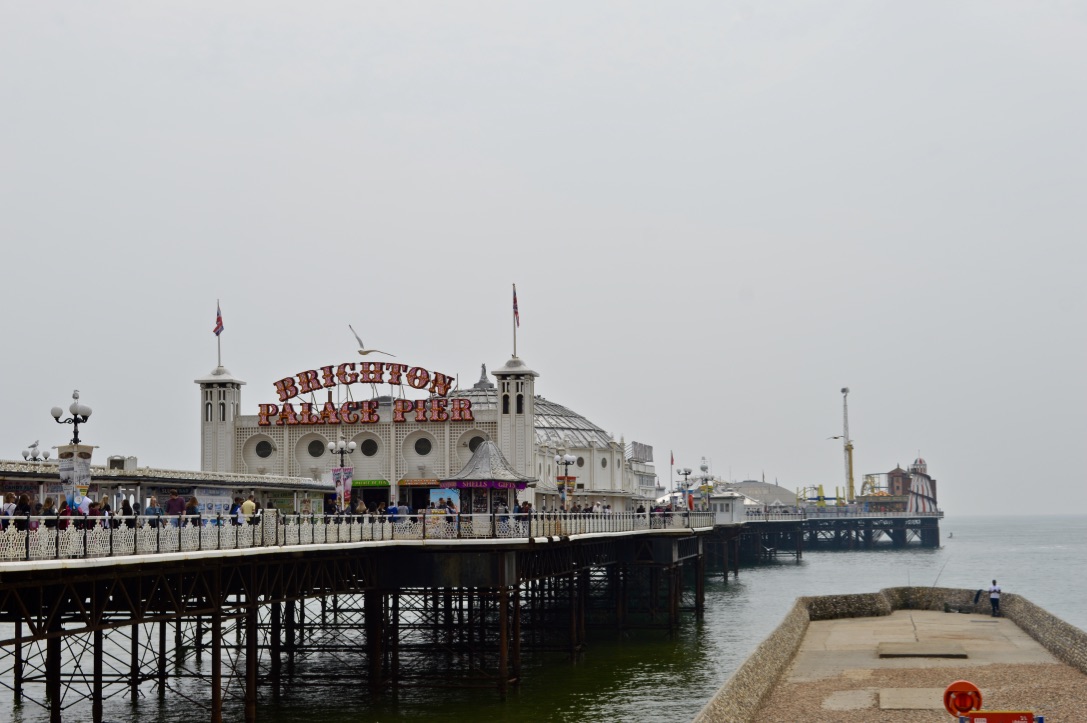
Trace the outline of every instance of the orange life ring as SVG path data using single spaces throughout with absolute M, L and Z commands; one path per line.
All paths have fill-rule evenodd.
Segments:
M 981 693 L 977 686 L 968 681 L 959 680 L 949 684 L 944 693 L 944 701 L 945 709 L 953 716 L 961 716 L 973 710 L 980 710 L 982 703 Z

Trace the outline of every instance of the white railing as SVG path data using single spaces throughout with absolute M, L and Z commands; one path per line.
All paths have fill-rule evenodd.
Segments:
M 333 543 L 355 543 L 386 540 L 433 540 L 526 539 L 532 537 L 564 537 L 618 532 L 680 530 L 713 527 L 714 513 L 706 512 L 591 514 L 579 513 L 426 514 L 404 515 L 282 515 L 272 510 L 238 524 L 235 518 L 218 516 L 113 516 L 109 518 L 74 516 L 36 516 L 0 517 L 0 560 L 16 561 L 85 558 L 291 546 Z
M 904 519 L 943 518 L 943 511 L 927 512 L 893 512 L 863 511 L 829 508 L 824 511 L 776 512 L 747 512 L 744 517 L 744 521 L 802 521 L 808 519 L 867 518 L 878 519 Z

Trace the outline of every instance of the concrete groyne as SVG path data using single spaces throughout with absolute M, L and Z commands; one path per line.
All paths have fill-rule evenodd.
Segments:
M 974 603 L 975 590 L 926 587 L 895 587 L 871 593 L 798 598 L 781 623 L 750 655 L 696 716 L 695 723 L 749 723 L 755 720 L 760 707 L 785 673 L 800 647 L 811 621 L 845 618 L 885 616 L 896 610 L 926 610 L 988 614 L 990 610 L 988 595 L 984 594 Z M 1001 601 L 1002 613 L 1058 659 L 1087 675 L 1087 633 L 1067 623 L 1021 596 L 1014 594 L 1003 594 Z

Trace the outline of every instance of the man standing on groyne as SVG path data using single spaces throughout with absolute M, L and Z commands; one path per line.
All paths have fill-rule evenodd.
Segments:
M 1000 610 L 999 608 L 1000 602 L 1001 589 L 998 585 L 997 582 L 994 578 L 989 589 L 991 608 L 992 606 L 992 616 L 997 618 L 1000 614 Z

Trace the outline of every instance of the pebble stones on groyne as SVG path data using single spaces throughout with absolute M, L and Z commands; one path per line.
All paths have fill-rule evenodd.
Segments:
M 943 610 L 950 613 L 988 614 L 991 610 L 986 592 L 974 604 L 975 590 L 944 588 L 899 587 L 872 593 L 798 598 L 782 622 L 752 653 L 696 716 L 695 723 L 753 723 L 760 707 L 785 673 L 799 648 L 811 621 L 856 617 L 886 616 L 897 610 Z M 1087 633 L 1063 621 L 1019 595 L 1003 594 L 1001 601 L 1002 614 L 1063 662 L 1087 675 Z

